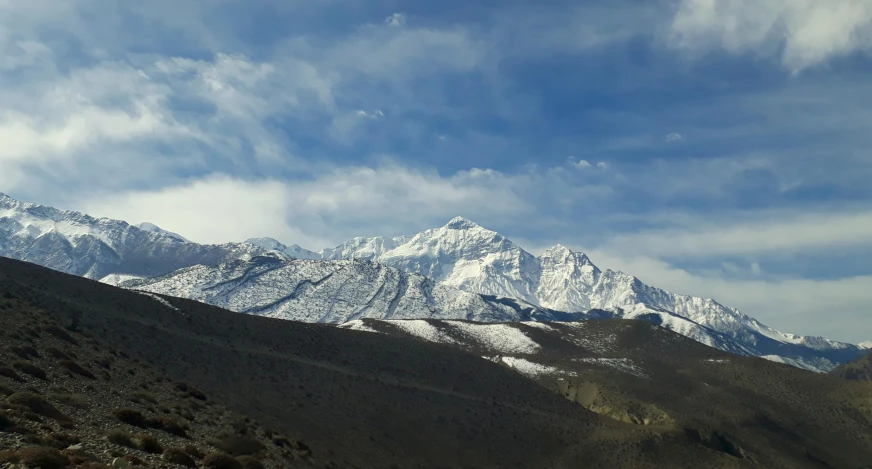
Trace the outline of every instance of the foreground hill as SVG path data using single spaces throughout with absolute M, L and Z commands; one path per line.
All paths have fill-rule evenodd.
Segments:
M 842 365 L 833 370 L 831 374 L 842 378 L 851 380 L 872 381 L 872 350 L 867 355 L 856 360 Z
M 267 448 L 256 452 L 266 466 L 311 465 L 317 467 L 524 467 L 863 468 L 872 460 L 872 385 L 845 381 L 758 359 L 728 355 L 646 322 L 607 320 L 577 324 L 482 324 L 467 322 L 361 320 L 340 328 L 239 314 L 187 300 L 135 293 L 15 261 L 0 259 L 4 360 L 25 361 L 46 371 L 46 380 L 26 374 L 24 362 L 11 366 L 22 381 L 0 375 L 0 382 L 12 395 L 2 399 L 11 410 L 10 425 L 29 429 L 23 433 L 1 433 L 3 445 L 11 449 L 45 443 L 63 430 L 103 460 L 120 453 L 133 454 L 152 467 L 158 467 L 145 452 L 103 441 L 104 433 L 116 425 L 132 433 L 148 431 L 165 447 L 192 443 L 203 453 L 218 450 L 230 431 L 244 431 L 233 412 L 250 417 L 245 433 Z M 150 389 L 129 404 L 148 421 L 187 421 L 189 439 L 171 435 L 150 422 L 145 430 L 115 423 L 113 412 L 142 381 Z M 62 414 L 38 416 L 41 424 L 29 423 L 21 392 L 40 395 Z M 208 403 L 188 420 L 183 414 L 197 398 L 190 390 L 202 391 Z M 96 378 L 83 377 L 71 364 L 62 365 L 49 348 L 57 349 Z M 81 410 L 65 394 L 92 395 Z

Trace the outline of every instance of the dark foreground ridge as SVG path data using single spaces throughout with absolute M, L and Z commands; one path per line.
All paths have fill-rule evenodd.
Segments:
M 534 380 L 480 356 L 485 351 L 426 342 L 390 331 L 391 324 L 378 325 L 380 334 L 238 314 L 190 301 L 144 295 L 0 257 L 0 444 L 4 463 L 25 463 L 27 467 L 85 467 L 88 456 L 101 464 L 126 455 L 144 467 L 177 467 L 172 459 L 199 467 L 340 467 L 344 468 L 491 467 L 569 468 L 675 467 L 872 468 L 872 385 L 839 380 L 756 359 L 733 357 L 643 322 L 599 320 L 594 329 L 614 335 L 617 350 L 644 365 L 639 375 L 580 366 L 561 380 L 545 377 Z M 541 336 L 543 351 L 534 358 L 569 369 L 572 359 L 589 357 L 582 346 L 575 347 Z M 213 452 L 230 453 L 220 466 Z
M 830 373 L 844 379 L 872 382 L 872 350 L 868 354 L 854 361 L 840 365 Z

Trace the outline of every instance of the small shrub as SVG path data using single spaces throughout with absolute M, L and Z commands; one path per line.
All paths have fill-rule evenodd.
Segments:
M 203 461 L 203 466 L 208 469 L 245 469 L 238 460 L 231 456 L 223 453 L 211 453 L 205 457 Z
M 237 458 L 237 459 L 244 469 L 265 469 L 264 465 L 257 459 L 252 456 L 241 456 Z
M 186 438 L 188 436 L 185 427 L 169 417 L 163 416 L 159 416 L 155 417 L 150 417 L 145 419 L 145 425 L 151 428 L 157 429 L 173 435 Z
M 28 447 L 18 451 L 19 463 L 31 468 L 52 469 L 64 469 L 69 463 L 69 459 L 55 448 L 45 447 Z
M 42 380 L 47 380 L 47 375 L 45 371 L 32 363 L 27 361 L 15 361 L 12 366 L 20 371 L 35 377 Z
M 160 454 L 163 452 L 163 448 L 159 442 L 151 435 L 146 433 L 142 433 L 135 437 L 137 441 L 139 449 L 146 452 L 154 454 Z
M 44 350 L 48 353 L 48 354 L 52 356 L 53 358 L 61 360 L 69 360 L 70 358 L 69 356 L 60 350 L 56 348 L 52 347 L 49 347 Z
M 0 376 L 4 376 L 13 380 L 17 382 L 22 382 L 23 380 L 16 372 L 13 368 L 2 366 L 0 369 Z
M 31 357 L 39 358 L 39 354 L 35 348 L 31 346 L 11 346 L 7 348 L 7 349 L 14 354 L 23 359 L 28 359 Z
M 107 466 L 99 466 L 101 465 L 93 466 L 88 464 L 97 464 L 89 462 L 89 454 L 82 449 L 71 450 L 68 448 L 60 451 L 69 458 L 72 465 L 78 469 L 86 468 L 90 467 L 92 469 L 103 469 Z
M 14 393 L 14 390 L 2 384 L 0 384 L 0 396 L 6 396 L 10 395 Z
M 108 370 L 111 366 L 111 361 L 107 358 L 104 357 L 99 359 L 95 360 L 95 364 L 96 363 L 100 366 Z
M 206 401 L 207 399 L 206 395 L 201 391 L 195 388 L 189 388 L 187 392 L 192 397 L 198 400 L 202 401 Z
M 133 442 L 130 434 L 122 429 L 115 429 L 107 432 L 106 437 L 107 441 L 114 444 L 131 448 L 135 448 L 136 446 Z
M 74 394 L 57 394 L 52 396 L 55 400 L 69 406 L 81 409 L 86 409 L 88 406 L 85 400 L 82 396 Z
M 134 426 L 139 427 L 143 427 L 145 424 L 145 418 L 142 413 L 134 409 L 126 408 L 120 408 L 115 410 L 113 414 L 115 418 L 124 423 Z
M 78 345 L 78 341 L 71 336 L 68 332 L 55 325 L 43 327 L 43 331 L 48 333 L 56 337 L 69 343 L 74 345 Z
M 191 444 L 186 444 L 182 448 L 185 452 L 192 457 L 198 459 L 203 459 L 204 455 L 197 447 Z
M 211 444 L 220 450 L 233 456 L 252 455 L 256 454 L 264 450 L 264 446 L 258 441 L 248 437 L 236 435 L 231 435 L 220 440 L 211 442 Z
M 12 465 L 18 463 L 20 459 L 17 453 L 13 451 L 9 450 L 0 451 L 0 464 L 7 464 Z
M 35 394 L 23 392 L 13 394 L 7 398 L 7 403 L 20 405 L 28 408 L 37 414 L 60 421 L 69 421 L 70 419 L 58 410 L 43 397 Z
M 196 462 L 181 448 L 168 448 L 162 455 L 163 460 L 167 462 L 193 468 L 196 467 Z
M 0 432 L 5 431 L 11 430 L 15 426 L 13 421 L 4 413 L 0 413 Z
M 129 463 L 133 465 L 140 466 L 145 466 L 146 462 L 142 459 L 137 456 L 132 454 L 127 454 L 129 455 L 125 455 L 123 459 L 124 459 Z
M 72 445 L 78 444 L 82 441 L 76 436 L 64 433 L 53 433 L 47 438 L 46 443 L 58 449 L 64 449 Z
M 61 366 L 67 369 L 71 372 L 90 379 L 96 380 L 96 376 L 88 370 L 84 368 L 77 363 L 71 360 L 61 360 L 57 363 Z
M 136 391 L 133 396 L 137 399 L 148 402 L 153 404 L 157 404 L 158 402 L 157 396 L 153 393 L 145 391 Z

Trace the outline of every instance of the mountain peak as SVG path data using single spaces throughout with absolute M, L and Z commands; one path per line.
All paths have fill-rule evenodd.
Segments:
M 267 237 L 262 237 L 260 238 L 251 238 L 244 241 L 244 243 L 250 244 L 261 247 L 268 250 L 277 250 L 281 251 L 287 248 L 284 244 L 273 238 Z
M 5 205 L 12 205 L 18 203 L 18 201 L 10 196 L 4 193 L 0 192 L 0 203 L 2 203 Z
M 574 253 L 568 248 L 559 243 L 554 246 L 546 250 L 544 254 L 552 256 L 556 254 L 565 255 Z
M 549 258 L 561 262 L 568 262 L 570 258 L 575 258 L 574 263 L 582 265 L 593 265 L 587 255 L 581 252 L 575 252 L 559 243 L 544 252 L 540 258 Z
M 135 227 L 143 231 L 158 234 L 162 234 L 183 242 L 190 242 L 186 238 L 176 233 L 165 230 L 156 225 L 148 222 L 144 222 L 137 225 Z
M 481 226 L 470 220 L 460 216 L 458 216 L 449 221 L 445 226 L 445 228 L 459 230 L 464 230 L 476 228 Z

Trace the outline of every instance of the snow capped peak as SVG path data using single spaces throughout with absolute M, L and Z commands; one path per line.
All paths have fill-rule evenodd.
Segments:
M 251 238 L 244 241 L 245 243 L 250 244 L 261 247 L 268 250 L 277 250 L 281 251 L 288 247 L 273 238 L 265 237 L 260 238 Z
M 585 265 L 594 266 L 586 254 L 580 252 L 578 253 L 575 252 L 559 243 L 545 251 L 540 258 L 545 262 L 570 263 L 577 265 Z
M 444 228 L 456 230 L 466 230 L 478 228 L 481 228 L 481 226 L 474 222 L 470 220 L 463 217 L 458 216 L 449 221 L 444 227 Z
M 859 344 L 858 343 L 859 347 L 866 349 L 872 349 L 872 341 L 867 341 Z
M 559 243 L 545 251 L 545 255 L 553 256 L 556 255 L 567 255 L 572 254 L 572 251 L 568 248 Z
M 147 232 L 158 234 L 162 234 L 166 235 L 183 242 L 191 242 L 179 234 L 162 229 L 156 225 L 148 222 L 143 222 L 135 226 L 141 230 Z
M 287 246 L 280 242 L 272 238 L 266 237 L 260 238 L 250 238 L 244 242 L 270 251 L 277 251 L 289 257 L 299 259 L 321 259 L 322 255 L 305 249 L 295 244 L 291 246 Z

